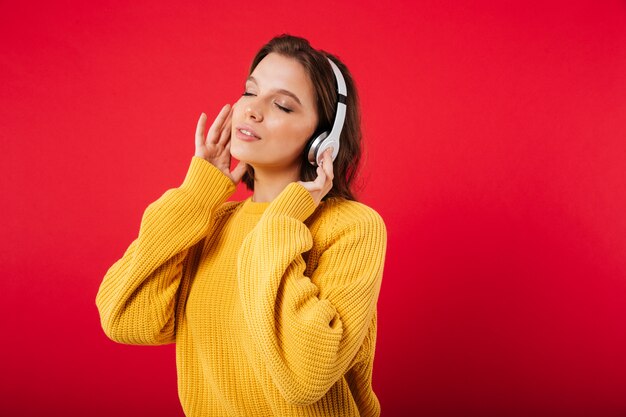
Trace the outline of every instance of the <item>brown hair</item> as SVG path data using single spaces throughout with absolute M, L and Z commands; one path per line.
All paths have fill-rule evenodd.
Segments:
M 347 106 L 346 117 L 340 137 L 341 145 L 333 165 L 334 176 L 332 188 L 324 198 L 338 197 L 350 200 L 356 200 L 352 184 L 356 177 L 361 155 L 361 141 L 362 135 L 358 97 L 352 77 L 346 66 L 335 56 L 324 51 L 312 48 L 307 40 L 299 37 L 283 34 L 272 39 L 258 51 L 252 62 L 249 72 L 251 74 L 262 59 L 270 53 L 275 53 L 295 59 L 304 67 L 311 80 L 315 90 L 319 123 L 313 137 L 332 128 L 337 102 L 337 90 L 335 77 L 327 57 L 333 60 L 342 72 L 347 88 Z M 308 162 L 306 151 L 308 143 L 302 156 L 300 177 L 301 181 L 313 181 L 317 177 L 316 168 Z M 254 169 L 249 165 L 247 170 L 242 179 L 249 190 L 254 190 Z

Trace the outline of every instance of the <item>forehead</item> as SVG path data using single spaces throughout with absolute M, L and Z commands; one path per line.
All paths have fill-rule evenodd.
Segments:
M 296 59 L 273 53 L 271 53 L 262 59 L 251 74 L 255 79 L 261 88 L 265 90 L 277 90 L 281 89 L 288 90 L 297 95 L 302 102 L 314 103 L 315 92 L 312 82 L 305 69 Z

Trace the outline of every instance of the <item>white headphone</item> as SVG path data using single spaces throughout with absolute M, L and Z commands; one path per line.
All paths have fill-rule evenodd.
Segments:
M 346 84 L 343 75 L 335 63 L 331 59 L 327 58 L 330 63 L 336 79 L 337 85 L 337 105 L 335 117 L 331 131 L 324 131 L 309 142 L 307 154 L 308 160 L 314 167 L 320 164 L 324 151 L 330 147 L 333 147 L 332 160 L 335 161 L 340 145 L 340 136 L 344 123 L 346 114 L 347 92 Z

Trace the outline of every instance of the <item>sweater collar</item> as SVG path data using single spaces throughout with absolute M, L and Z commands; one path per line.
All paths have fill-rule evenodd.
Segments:
M 248 197 L 245 201 L 244 199 L 241 209 L 241 212 L 245 213 L 256 214 L 262 214 L 265 210 L 272 202 L 256 202 L 252 201 L 252 197 Z

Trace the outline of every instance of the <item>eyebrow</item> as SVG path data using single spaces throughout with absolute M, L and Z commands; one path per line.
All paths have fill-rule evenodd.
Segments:
M 274 91 L 278 93 L 286 95 L 291 97 L 300 105 L 302 105 L 299 99 L 295 94 L 288 90 L 284 89 L 275 89 Z M 259 84 L 253 76 L 249 76 L 246 81 L 251 81 L 255 83 L 255 84 Z

